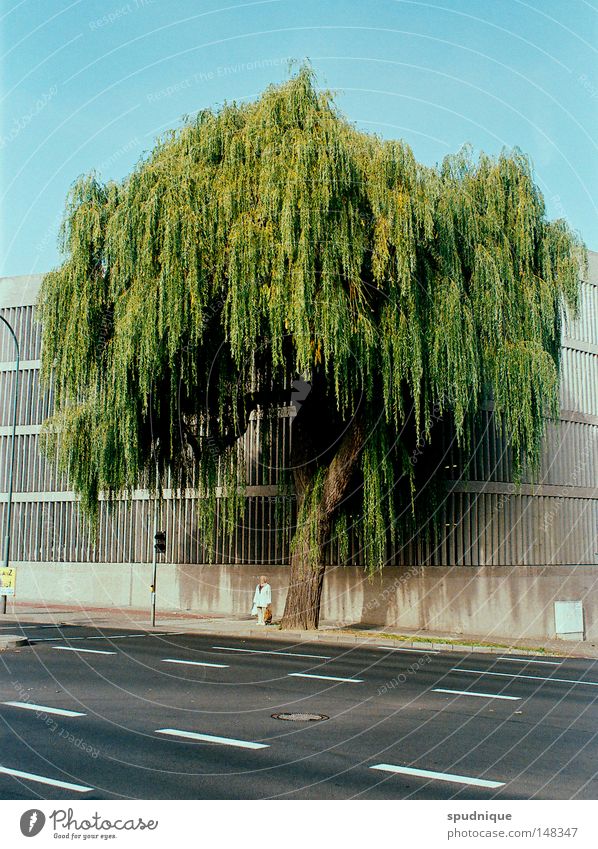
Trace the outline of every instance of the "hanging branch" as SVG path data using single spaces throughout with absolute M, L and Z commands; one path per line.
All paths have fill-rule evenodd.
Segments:
M 375 570 L 385 563 L 388 538 L 404 499 L 413 501 L 417 478 L 405 458 L 410 444 L 433 437 L 433 411 L 451 419 L 460 443 L 466 446 L 473 416 L 490 393 L 519 465 L 537 463 L 546 417 L 557 410 L 561 310 L 575 309 L 582 245 L 563 221 L 549 222 L 527 158 L 517 150 L 475 159 L 466 147 L 434 169 L 418 164 L 407 144 L 363 134 L 340 115 L 328 93 L 318 91 L 309 67 L 285 84 L 267 89 L 256 102 L 200 112 L 197 119 L 166 135 L 123 182 L 104 185 L 93 175 L 77 181 L 68 199 L 62 234 L 64 261 L 44 279 L 39 308 L 43 327 L 43 376 L 54 386 L 56 413 L 47 427 L 62 465 L 92 514 L 100 494 L 131 490 L 151 473 L 150 415 L 159 436 L 159 474 L 169 469 L 180 484 L 189 473 L 189 446 L 201 492 L 214 508 L 217 484 L 230 499 L 232 523 L 244 461 L 237 443 L 252 410 L 287 403 L 292 379 L 318 373 L 319 406 L 303 451 L 312 458 L 304 467 L 302 502 L 329 499 L 338 527 L 346 528 L 348 515 L 361 515 L 367 567 Z M 357 433 L 345 441 L 346 463 L 325 446 L 338 446 L 360 403 L 365 412 Z

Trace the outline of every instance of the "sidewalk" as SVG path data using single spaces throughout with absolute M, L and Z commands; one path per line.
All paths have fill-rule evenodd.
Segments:
M 185 612 L 157 611 L 155 629 L 150 624 L 149 610 L 89 607 L 84 608 L 9 602 L 6 615 L 0 615 L 0 626 L 14 623 L 17 634 L 19 624 L 37 623 L 88 626 L 104 629 L 133 629 L 149 633 L 166 631 L 240 638 L 255 638 L 301 642 L 326 642 L 356 646 L 378 645 L 391 648 L 411 648 L 465 652 L 471 651 L 499 654 L 509 653 L 555 655 L 569 657 L 598 658 L 598 643 L 556 640 L 522 639 L 511 641 L 507 638 L 487 638 L 482 635 L 419 631 L 366 628 L 323 622 L 318 631 L 281 630 L 277 625 L 258 627 L 254 617 L 210 617 Z

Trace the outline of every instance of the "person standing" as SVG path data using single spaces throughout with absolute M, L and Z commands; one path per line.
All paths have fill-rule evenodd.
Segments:
M 257 625 L 266 625 L 264 615 L 272 600 L 271 593 L 271 589 L 266 576 L 262 575 L 255 590 L 253 602 L 252 614 L 258 617 Z

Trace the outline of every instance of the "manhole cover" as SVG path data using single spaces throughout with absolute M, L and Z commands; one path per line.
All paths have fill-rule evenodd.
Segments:
M 301 722 L 326 720 L 330 718 L 325 714 L 302 713 L 278 713 L 272 715 L 272 718 L 288 721 L 303 721 Z

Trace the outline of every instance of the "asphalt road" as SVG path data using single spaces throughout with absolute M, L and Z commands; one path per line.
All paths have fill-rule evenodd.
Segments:
M 160 635 L 69 626 L 25 625 L 30 645 L 0 653 L 0 799 L 260 799 L 264 798 L 369 799 L 598 799 L 598 660 L 450 653 L 341 646 L 320 641 L 300 644 L 170 633 Z M 289 722 L 271 718 L 278 712 L 309 712 L 330 717 L 319 722 Z M 0 633 L 17 633 L 16 626 L 1 625 Z

